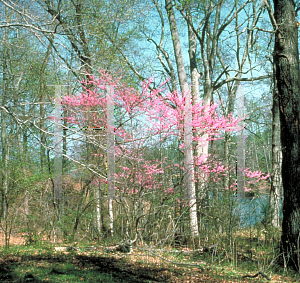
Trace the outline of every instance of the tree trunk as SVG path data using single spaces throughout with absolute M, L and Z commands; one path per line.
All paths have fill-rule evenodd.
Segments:
M 23 130 L 23 141 L 21 155 L 22 153 L 23 169 L 24 179 L 27 179 L 28 177 L 26 170 L 26 168 L 28 165 L 28 160 L 27 156 L 28 152 L 28 137 L 26 128 L 24 129 Z M 24 209 L 25 215 L 28 215 L 29 213 L 29 192 L 27 187 L 25 187 L 24 205 Z M 26 107 L 24 104 L 22 107 L 23 115 L 23 117 L 25 117 L 27 113 L 26 112 Z
M 98 188 L 97 186 L 95 189 L 95 196 L 97 200 L 96 201 L 97 205 L 96 203 L 96 224 L 98 235 L 100 235 L 102 231 L 101 226 L 101 207 L 100 190 L 100 184 Z
M 300 264 L 299 259 L 300 216 L 300 130 L 299 126 L 300 116 L 300 110 L 299 106 L 300 100 L 300 85 L 298 39 L 298 34 L 295 9 L 295 4 L 293 0 L 274 0 L 274 14 L 278 27 L 275 34 L 274 59 L 279 96 L 280 117 L 281 127 L 282 163 L 282 180 L 284 193 L 283 212 L 282 235 L 282 246 L 285 256 L 292 260 L 290 262 L 297 270 Z
M 112 198 L 109 198 L 108 202 L 109 218 L 110 234 L 113 239 L 114 233 L 114 228 L 113 221 L 114 217 L 113 208 L 113 202 Z
M 281 176 L 282 172 L 281 164 L 282 160 L 281 144 L 280 137 L 280 122 L 279 99 L 279 95 L 277 87 L 276 78 L 276 69 L 273 65 L 273 72 L 274 76 L 273 83 L 273 93 L 272 124 L 272 163 L 271 184 L 271 188 L 269 202 L 269 207 L 270 211 L 269 213 L 271 225 L 276 228 L 280 228 L 280 219 L 279 215 L 280 209 L 280 200 L 282 180 Z
M 199 87 L 199 79 L 201 76 L 198 71 L 197 67 L 196 54 L 197 44 L 196 40 L 196 36 L 192 29 L 190 25 L 188 25 L 189 51 L 190 69 L 191 79 L 192 87 L 191 85 L 192 95 L 192 105 L 196 105 L 200 102 Z M 195 187 L 195 194 L 198 200 L 196 201 L 198 209 L 201 207 L 201 199 L 205 196 L 198 192 L 203 192 L 203 189 L 199 189 L 203 187 L 203 180 L 200 180 L 199 177 L 200 172 L 199 171 L 198 166 L 195 166 L 195 180 L 196 178 Z M 196 159 L 202 156 L 203 152 L 202 151 L 202 147 L 207 145 L 203 145 L 199 142 L 195 142 L 194 149 L 193 147 L 194 156 Z M 201 137 L 201 132 L 199 128 L 195 128 L 193 134 L 194 138 Z M 198 211 L 198 225 L 199 225 L 198 229 L 201 229 L 201 215 Z M 187 16 L 191 22 L 192 20 L 191 12 L 189 8 L 187 11 Z
M 45 147 L 46 143 L 45 122 L 44 120 L 45 118 L 45 104 L 44 106 L 45 98 L 45 82 L 44 75 L 47 64 L 50 56 L 51 47 L 52 45 L 50 41 L 49 43 L 43 63 L 40 70 L 40 118 L 41 116 L 40 123 L 40 137 L 41 141 L 40 150 L 40 155 L 41 169 L 44 174 L 47 170 L 46 163 L 46 151 Z
M 6 112 L 2 109 L 1 118 L 1 132 L 2 154 L 2 181 L 1 202 L 1 206 L 0 217 L 6 222 L 8 211 L 7 195 L 8 191 L 8 150 L 7 135 Z M 3 84 L 2 101 L 2 105 L 5 106 L 7 102 L 8 88 L 8 67 L 7 62 L 9 57 L 8 46 L 7 48 L 8 34 L 9 32 L 7 26 L 4 30 L 3 65 Z M 8 17 L 8 9 L 9 8 L 5 7 L 5 13 L 7 19 Z
M 165 0 L 165 6 L 168 16 L 172 39 L 176 62 L 177 65 L 178 75 L 181 91 L 185 97 L 185 106 L 184 127 L 184 134 L 185 150 L 184 163 L 185 173 L 184 178 L 185 196 L 190 208 L 189 212 L 190 220 L 190 225 L 191 233 L 193 238 L 199 236 L 198 227 L 197 215 L 196 194 L 194 180 L 193 154 L 192 149 L 192 128 L 191 121 L 192 123 L 191 100 L 191 94 L 188 86 L 186 74 L 184 66 L 183 58 L 181 50 L 181 46 L 176 21 L 173 9 L 171 0 Z

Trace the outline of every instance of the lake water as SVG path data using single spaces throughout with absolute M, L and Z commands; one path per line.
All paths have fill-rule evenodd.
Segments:
M 269 203 L 269 195 L 259 195 L 252 199 L 244 199 L 236 200 L 238 203 L 233 212 L 234 215 L 240 215 L 241 218 L 240 223 L 240 227 L 243 228 L 247 227 L 252 226 L 262 221 L 266 213 Z M 280 205 L 282 205 L 282 203 L 280 200 Z

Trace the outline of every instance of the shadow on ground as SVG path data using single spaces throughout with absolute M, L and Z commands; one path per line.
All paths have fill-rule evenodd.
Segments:
M 37 255 L 7 256 L 1 259 L 0 264 L 0 282 L 61 282 L 130 282 L 134 283 L 155 282 L 188 282 L 180 278 L 182 274 L 187 275 L 184 271 L 178 271 L 168 268 L 148 267 L 141 263 L 129 263 L 122 259 L 116 259 L 112 257 L 77 255 L 68 255 L 62 254 L 60 255 Z M 221 281 L 207 280 L 199 278 L 190 282 L 219 282 Z M 193 271 L 193 276 L 196 276 Z

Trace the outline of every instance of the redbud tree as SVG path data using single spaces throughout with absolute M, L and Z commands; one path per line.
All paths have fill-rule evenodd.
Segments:
M 136 160 L 142 160 L 142 154 L 132 155 L 135 147 L 141 147 L 151 137 L 159 137 L 161 141 L 166 141 L 175 137 L 180 141 L 179 149 L 184 147 L 183 135 L 184 131 L 183 123 L 184 115 L 184 97 L 179 91 L 165 93 L 165 86 L 168 81 L 163 82 L 157 89 L 151 89 L 150 85 L 153 81 L 152 77 L 146 82 L 141 82 L 142 90 L 141 92 L 127 86 L 121 80 L 122 76 L 114 78 L 104 70 L 100 70 L 98 79 L 91 74 L 88 81 L 81 81 L 84 91 L 78 95 L 64 96 L 63 101 L 64 106 L 69 110 L 69 116 L 65 117 L 69 123 L 77 125 L 81 128 L 102 129 L 107 126 L 107 115 L 105 91 L 108 85 L 113 86 L 114 90 L 114 99 L 117 111 L 121 117 L 116 117 L 115 133 L 117 141 L 122 140 L 124 143 L 118 142 L 116 148 L 116 155 L 120 157 L 125 156 L 135 156 Z M 220 139 L 221 131 L 233 131 L 238 129 L 238 119 L 233 119 L 231 115 L 227 117 L 221 116 L 216 112 L 218 105 L 202 106 L 202 102 L 192 106 L 192 125 L 193 129 L 197 128 L 208 134 L 208 138 L 197 137 L 193 137 L 193 141 L 206 142 L 213 140 Z M 225 172 L 225 168 L 219 163 L 217 168 L 209 169 L 213 167 L 207 164 L 202 165 L 202 161 L 207 157 L 204 156 L 195 161 L 195 166 L 200 166 L 201 169 L 208 173 L 221 173 Z M 128 130 L 131 125 L 127 123 L 132 119 L 142 117 L 143 121 L 142 128 L 132 129 Z M 125 145 L 124 144 L 131 144 L 132 148 Z M 252 172 L 248 170 L 248 176 Z M 92 108 L 98 110 L 93 112 Z M 260 175 L 256 172 L 256 176 Z
M 100 70 L 97 76 L 90 75 L 88 80 L 81 82 L 84 91 L 77 95 L 63 96 L 63 104 L 69 114 L 66 118 L 70 124 L 81 128 L 88 127 L 92 129 L 105 129 L 107 125 L 106 93 L 108 85 L 113 87 L 113 98 L 115 105 L 115 150 L 116 154 L 115 173 L 115 186 L 117 197 L 129 196 L 141 198 L 149 194 L 153 194 L 176 199 L 178 203 L 182 202 L 171 181 L 164 178 L 165 174 L 169 176 L 178 169 L 184 170 L 182 163 L 177 163 L 165 156 L 159 159 L 146 157 L 145 149 L 150 147 L 150 141 L 155 142 L 161 146 L 167 147 L 170 142 L 178 141 L 178 151 L 184 147 L 184 116 L 185 102 L 183 94 L 177 91 L 171 92 L 165 91 L 168 80 L 161 83 L 156 89 L 151 88 L 153 77 L 141 83 L 141 91 L 129 87 L 122 81 L 122 77 L 113 76 L 104 70 Z M 192 127 L 206 133 L 204 140 L 201 135 L 193 138 L 194 142 L 206 143 L 212 140 L 221 139 L 220 135 L 222 131 L 233 131 L 238 129 L 238 120 L 229 115 L 228 117 L 220 116 L 217 110 L 218 105 L 214 104 L 203 106 L 201 102 L 192 106 Z M 219 182 L 227 170 L 220 161 L 215 161 L 213 155 L 204 164 L 202 160 L 207 160 L 207 156 L 202 156 L 194 160 L 194 166 L 198 167 L 195 174 L 199 174 L 198 178 L 203 178 L 203 172 L 215 182 Z M 246 173 L 251 182 L 267 178 L 262 172 L 251 172 L 248 167 Z M 99 154 L 94 153 L 94 157 L 102 160 L 102 164 L 105 164 L 105 151 Z M 105 179 L 100 177 L 94 180 L 95 184 L 105 184 Z M 232 184 L 233 189 L 237 188 Z

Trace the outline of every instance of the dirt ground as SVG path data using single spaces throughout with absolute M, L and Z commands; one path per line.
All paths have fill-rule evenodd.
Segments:
M 241 282 L 265 282 L 260 278 L 232 280 L 227 277 L 226 279 L 210 270 L 201 271 L 199 268 L 191 268 L 179 267 L 171 264 L 165 264 L 158 261 L 155 265 L 155 259 L 150 257 L 144 258 L 140 255 L 138 250 L 134 250 L 133 255 L 127 256 L 125 262 L 123 254 L 101 255 L 102 250 L 99 246 L 99 256 L 89 255 L 83 253 L 69 254 L 68 253 L 59 255 L 54 252 L 51 256 L 44 256 L 39 254 L 20 256 L 6 255 L 0 259 L 0 282 L 16 282 L 14 281 L 7 281 L 4 279 L 12 277 L 14 266 L 17 266 L 30 263 L 32 266 L 39 265 L 43 263 L 48 264 L 57 264 L 57 262 L 61 262 L 63 258 L 78 269 L 84 271 L 87 267 L 102 273 L 113 274 L 114 279 L 123 282 L 138 282 L 136 283 L 157 282 L 177 283 L 184 282 L 219 282 L 217 283 L 230 282 L 234 283 Z M 20 233 L 11 235 L 10 241 L 10 245 L 16 245 L 25 246 L 25 237 Z M 5 238 L 3 233 L 0 233 L 0 247 L 5 246 Z M 270 282 L 285 282 L 281 281 L 273 280 Z

